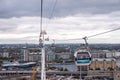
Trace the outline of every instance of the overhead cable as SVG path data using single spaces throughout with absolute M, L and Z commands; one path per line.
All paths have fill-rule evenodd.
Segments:
M 120 27 L 118 28 L 107 31 L 96 34 L 89 36 L 85 36 L 85 37 L 90 38 L 94 37 L 105 34 L 115 31 L 120 30 Z M 66 41 L 79 40 L 83 40 L 84 37 L 81 38 L 69 39 L 59 40 L 55 39 L 55 40 L 60 41 Z
M 93 35 L 86 37 L 89 38 L 97 36 L 108 33 L 115 31 L 120 30 L 120 28 L 118 28 L 104 32 Z
M 49 18 L 50 19 L 47 23 L 46 28 L 47 30 L 48 25 L 49 25 L 52 18 L 54 14 L 55 8 L 57 4 L 58 0 L 55 0 L 55 2 L 51 11 Z

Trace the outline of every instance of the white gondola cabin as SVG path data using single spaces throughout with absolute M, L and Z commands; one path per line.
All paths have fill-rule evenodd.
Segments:
M 77 50 L 79 51 L 75 52 L 74 56 L 75 58 L 75 63 L 77 66 L 88 65 L 91 63 L 91 55 L 89 51 L 83 51 Z

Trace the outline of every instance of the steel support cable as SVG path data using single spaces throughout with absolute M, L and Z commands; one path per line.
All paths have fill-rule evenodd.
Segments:
M 97 36 L 108 33 L 115 31 L 120 30 L 120 28 L 118 28 L 104 32 L 93 35 L 86 37 L 89 38 Z
M 55 0 L 55 2 L 53 6 L 52 11 L 51 11 L 49 19 L 50 19 L 46 24 L 46 30 L 47 32 L 47 28 L 50 23 L 52 20 L 52 18 L 54 14 L 55 8 L 57 4 L 58 0 Z
M 56 0 L 53 6 L 49 19 L 50 19 L 47 24 L 47 26 L 50 24 L 51 19 L 53 16 L 55 9 L 55 8 L 57 4 L 57 0 Z M 48 27 L 46 27 L 46 28 L 47 28 Z
M 42 31 L 42 25 L 43 19 L 42 21 L 43 13 L 43 0 L 41 0 L 41 12 L 40 16 L 41 14 L 40 23 L 40 31 Z M 56 0 L 53 6 L 53 8 L 49 18 L 51 19 L 53 16 L 54 11 L 57 3 L 57 0 Z M 50 22 L 50 20 L 47 25 L 48 27 L 48 25 Z
M 49 18 L 51 19 L 53 16 L 55 8 L 57 4 L 57 0 L 56 0 L 53 6 L 53 8 L 51 14 Z
M 65 40 L 61 40 L 53 39 L 56 41 L 66 41 L 79 40 L 83 40 L 83 38 L 88 37 L 86 38 L 90 38 L 101 35 L 115 31 L 120 30 L 120 27 L 118 28 L 107 31 L 103 32 L 93 35 L 89 36 L 84 36 L 86 37 L 80 38 L 70 39 L 65 39 L 67 40 L 63 39 Z

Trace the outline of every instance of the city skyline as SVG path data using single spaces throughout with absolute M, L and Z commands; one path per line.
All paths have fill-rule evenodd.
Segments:
M 118 0 L 105 0 L 107 1 L 101 0 L 90 0 L 92 1 L 86 0 L 57 0 L 57 3 L 56 0 L 43 0 L 43 30 L 46 30 L 48 34 L 46 37 L 50 36 L 49 37 L 50 39 L 54 39 L 61 40 L 68 39 L 81 38 L 85 36 L 88 36 L 110 30 L 120 27 L 120 4 L 119 6 L 120 1 Z M 40 22 L 40 0 L 19 0 L 21 1 L 15 0 L 11 0 L 13 1 L 7 0 L 1 0 L 0 3 L 0 26 L 1 24 L 0 31 L 0 44 L 5 43 L 38 43 Z M 120 43 L 120 37 L 119 39 L 120 32 L 119 30 L 114 32 L 95 37 L 88 40 L 90 41 L 87 42 L 94 43 Z M 82 41 L 56 41 L 57 43 L 78 42 L 84 42 Z M 53 6 L 55 6 L 54 9 L 53 13 L 51 16 L 52 9 L 53 11 Z

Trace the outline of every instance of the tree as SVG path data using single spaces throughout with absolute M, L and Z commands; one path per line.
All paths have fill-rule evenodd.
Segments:
M 100 68 L 96 68 L 96 70 L 100 70 Z
M 65 67 L 64 71 L 68 71 L 67 67 L 66 69 Z

